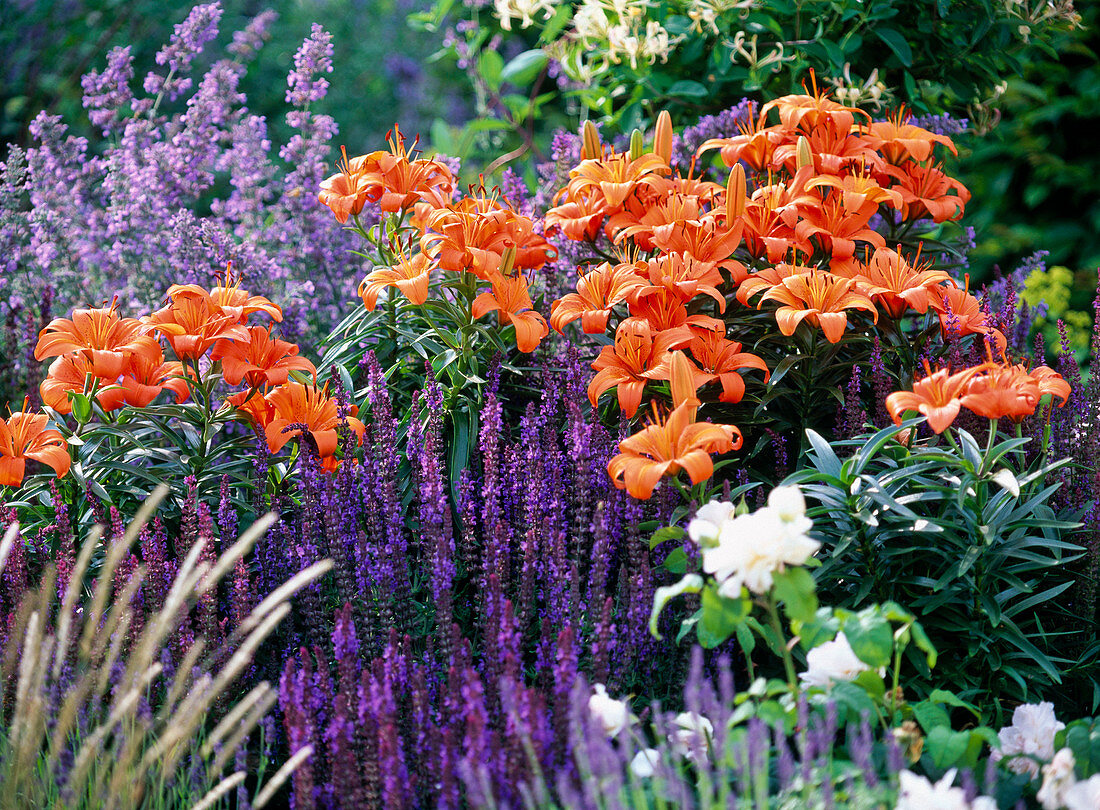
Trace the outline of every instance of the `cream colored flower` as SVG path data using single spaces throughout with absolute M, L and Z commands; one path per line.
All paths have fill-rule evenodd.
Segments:
M 805 686 L 827 688 L 838 682 L 851 682 L 862 672 L 869 670 L 869 666 L 856 656 L 845 634 L 840 632 L 833 641 L 825 642 L 807 652 L 807 663 L 808 669 L 799 676 Z
M 593 687 L 594 692 L 590 697 L 588 703 L 588 709 L 591 716 L 603 731 L 606 736 L 610 738 L 616 736 L 634 721 L 634 717 L 631 712 L 627 701 L 614 699 L 609 696 L 604 685 L 597 682 Z
M 1021 774 L 1028 773 L 1033 779 L 1039 776 L 1039 762 L 1048 762 L 1054 757 L 1054 741 L 1056 733 L 1065 728 L 1065 724 L 1056 720 L 1052 703 L 1045 702 L 1038 704 L 1027 704 L 1017 707 L 1014 712 L 1012 725 L 1001 729 L 998 735 L 1001 743 L 1001 748 L 992 752 L 992 760 L 1008 759 L 1008 768 L 1014 772 Z
M 540 12 L 544 12 L 546 20 L 553 16 L 555 6 L 559 4 L 561 0 L 494 0 L 494 9 L 503 30 L 511 30 L 512 19 L 520 20 L 520 28 L 527 28 L 535 23 L 535 15 Z
M 1042 767 L 1043 783 L 1036 795 L 1044 810 L 1058 810 L 1065 805 L 1065 793 L 1076 783 L 1075 768 L 1075 759 L 1070 748 L 1063 748 L 1056 753 L 1051 762 Z
M 690 761 L 699 764 L 706 760 L 713 732 L 713 725 L 709 719 L 695 712 L 681 712 L 674 720 L 674 729 L 669 736 L 674 751 Z
M 635 776 L 641 779 L 645 779 L 653 776 L 660 761 L 660 753 L 655 749 L 651 748 L 647 748 L 638 751 L 631 761 L 630 766 L 631 770 Z

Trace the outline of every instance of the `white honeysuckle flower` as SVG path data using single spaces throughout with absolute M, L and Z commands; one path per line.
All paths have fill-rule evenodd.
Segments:
M 535 22 L 534 15 L 541 11 L 545 13 L 545 18 L 550 19 L 554 13 L 554 8 L 561 0 L 494 0 L 494 9 L 502 29 L 510 31 L 512 19 L 520 20 L 520 28 L 528 28 Z
M 1065 802 L 1064 798 L 1066 791 L 1076 783 L 1076 778 L 1074 770 L 1076 762 L 1071 750 L 1067 748 L 1063 748 L 1056 753 L 1050 763 L 1042 767 L 1043 783 L 1036 795 L 1044 810 L 1058 810 L 1064 806 Z
M 610 24 L 607 16 L 601 4 L 588 0 L 575 12 L 573 19 L 574 34 L 581 39 L 584 45 L 588 47 L 595 42 L 607 42 Z
M 818 645 L 807 653 L 807 670 L 798 676 L 805 686 L 827 688 L 838 682 L 852 682 L 860 673 L 871 669 L 868 665 L 856 656 L 845 634 L 841 632 L 831 641 Z
M 604 685 L 596 682 L 593 687 L 593 693 L 588 700 L 588 709 L 591 716 L 597 723 L 608 738 L 615 737 L 632 723 L 634 719 L 626 700 L 617 700 L 609 696 Z
M 651 748 L 647 748 L 638 751 L 631 761 L 630 766 L 631 770 L 635 776 L 641 779 L 645 779 L 653 776 L 660 761 L 660 753 L 655 749 Z
M 1087 780 L 1079 782 L 1067 789 L 1063 797 L 1066 810 L 1100 810 L 1100 774 L 1096 774 Z
M 1039 776 L 1039 762 L 1048 762 L 1054 757 L 1054 739 L 1057 732 L 1065 728 L 1065 724 L 1056 719 L 1052 703 L 1046 702 L 1038 704 L 1027 704 L 1017 707 L 1014 712 L 1012 725 L 1001 729 L 998 735 L 1001 743 L 1000 749 L 992 752 L 993 760 L 1007 759 L 1009 769 L 1018 774 L 1029 774 L 1033 779 Z
M 713 735 L 713 725 L 706 717 L 694 712 L 681 712 L 674 720 L 674 728 L 669 737 L 675 752 L 692 762 L 699 764 L 705 761 L 707 756 L 711 739 Z
M 899 772 L 899 795 L 895 810 L 971 810 L 962 787 L 952 787 L 957 769 L 951 769 L 938 781 L 933 784 L 926 778 L 905 770 Z

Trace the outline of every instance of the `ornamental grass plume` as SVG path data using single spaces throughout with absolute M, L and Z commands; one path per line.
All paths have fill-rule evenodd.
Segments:
M 97 526 L 86 539 L 62 590 L 55 586 L 56 570 L 48 566 L 38 587 L 27 590 L 11 627 L 0 668 L 0 681 L 6 690 L 0 736 L 0 777 L 5 787 L 0 806 L 131 808 L 171 805 L 183 792 L 195 805 L 210 804 L 245 778 L 244 771 L 222 778 L 226 765 L 276 700 L 271 686 L 260 682 L 213 727 L 205 726 L 208 713 L 227 699 L 229 689 L 241 677 L 260 644 L 287 615 L 290 595 L 327 569 L 319 565 L 252 611 L 233 638 L 234 650 L 207 650 L 201 642 L 188 649 L 178 669 L 167 668 L 163 654 L 193 606 L 225 577 L 271 525 L 272 517 L 261 518 L 219 557 L 201 562 L 205 541 L 199 540 L 181 562 L 161 605 L 138 625 L 133 599 L 148 574 L 140 565 L 123 578 L 116 575 L 167 489 L 162 488 L 148 497 L 125 533 L 109 546 L 90 595 L 83 590 L 93 554 L 102 549 L 103 529 Z M 12 547 L 24 543 L 13 523 L 0 544 L 0 572 L 13 558 Z M 185 759 L 190 760 L 193 779 L 180 783 L 176 777 Z

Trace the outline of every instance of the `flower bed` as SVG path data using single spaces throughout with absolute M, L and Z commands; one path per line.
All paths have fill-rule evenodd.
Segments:
M 323 96 L 332 53 L 319 26 L 297 54 L 286 99 L 303 134 L 283 151 L 293 166 L 283 179 L 266 161 L 260 122 L 240 106 L 210 107 L 244 67 L 217 61 L 177 117 L 157 105 L 190 89 L 189 64 L 217 25 L 218 6 L 198 6 L 163 52 L 167 73 L 145 80 L 146 99 L 131 95 L 124 52 L 88 80 L 86 104 L 112 141 L 100 157 L 41 118 L 42 146 L 5 164 L 6 194 L 29 194 L 3 226 L 30 278 L 21 294 L 48 291 L 40 325 L 4 378 L 29 385 L 21 407 L 0 423 L 0 649 L 0 781 L 35 806 L 554 807 L 993 807 L 1096 808 L 1100 792 L 1098 603 L 1096 379 L 1075 364 L 1066 332 L 1052 365 L 1017 275 L 972 290 L 961 219 L 977 201 L 941 162 L 957 148 L 949 135 L 919 126 L 903 108 L 875 116 L 818 88 L 739 106 L 678 135 L 667 111 L 617 142 L 591 122 L 559 135 L 533 189 L 509 169 L 498 186 L 460 183 L 457 162 L 425 152 L 396 125 L 377 151 L 342 157 L 326 179 L 319 159 L 329 123 L 308 107 Z M 152 207 L 138 218 L 120 210 L 120 192 L 144 182 Z M 169 284 L 157 287 L 165 261 L 181 260 Z M 107 305 L 81 306 L 82 300 L 118 290 Z M 84 288 L 60 280 L 96 268 Z M 215 194 L 221 172 L 234 191 Z

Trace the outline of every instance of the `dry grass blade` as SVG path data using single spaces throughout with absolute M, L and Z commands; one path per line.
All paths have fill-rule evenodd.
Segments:
M 199 803 L 193 806 L 192 810 L 205 810 L 213 805 L 231 790 L 236 787 L 244 781 L 246 777 L 246 772 L 237 772 L 223 780 L 206 794 Z
M 282 766 L 257 795 L 253 803 L 254 810 L 260 810 L 271 800 L 281 787 L 305 760 L 312 756 L 313 748 L 310 744 L 297 751 L 283 766 Z
M 0 573 L 2 573 L 6 564 L 7 558 L 15 541 L 15 538 L 19 536 L 19 523 L 11 523 L 6 530 L 2 541 L 0 541 Z

